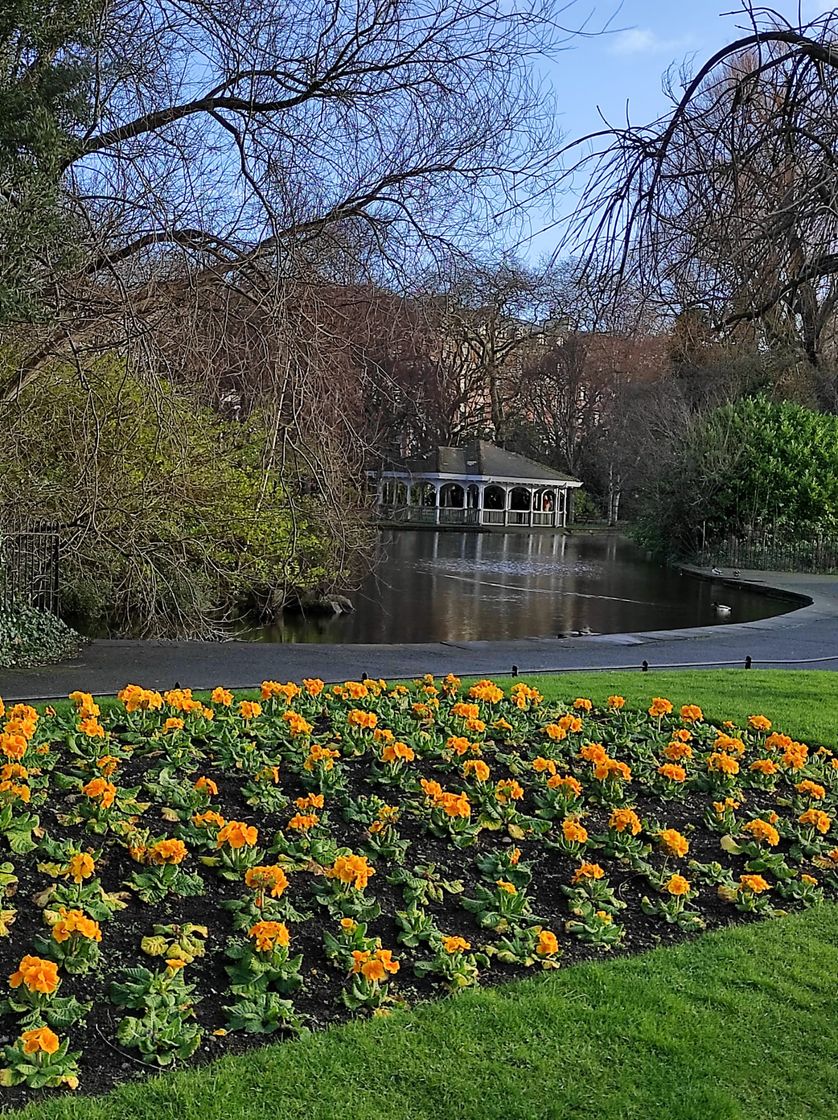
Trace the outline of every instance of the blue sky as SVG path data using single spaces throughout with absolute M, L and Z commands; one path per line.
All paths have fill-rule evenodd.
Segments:
M 667 102 L 662 91 L 662 77 L 669 66 L 686 64 L 698 67 L 724 44 L 747 33 L 746 22 L 737 0 L 622 0 L 576 0 L 563 17 L 569 27 L 584 24 L 591 33 L 607 27 L 605 34 L 572 39 L 547 75 L 557 95 L 560 125 L 567 141 L 603 127 L 598 108 L 612 124 L 624 124 L 627 110 L 633 123 L 648 123 L 667 110 Z M 772 6 L 785 17 L 796 22 L 799 6 L 806 21 L 838 6 L 813 0 L 774 0 Z M 531 215 L 534 237 L 527 255 L 534 256 L 551 251 L 557 238 L 554 232 L 538 234 L 539 216 Z M 572 209 L 572 198 L 562 204 L 562 210 Z

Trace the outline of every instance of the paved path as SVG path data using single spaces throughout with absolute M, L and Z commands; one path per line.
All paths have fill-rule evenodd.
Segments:
M 783 662 L 805 661 L 801 668 L 838 669 L 838 577 L 742 571 L 741 581 L 754 587 L 771 588 L 802 597 L 804 605 L 790 613 L 751 623 L 563 639 L 543 638 L 496 642 L 449 642 L 401 645 L 337 645 L 98 640 L 73 661 L 34 669 L 0 671 L 0 693 L 6 700 L 60 697 L 77 688 L 101 695 L 113 694 L 128 681 L 155 688 L 181 687 L 210 688 L 218 684 L 239 688 L 257 685 L 264 679 L 297 679 L 317 676 L 329 681 L 356 679 L 362 674 L 388 678 L 421 676 L 425 672 L 488 675 L 508 674 L 515 664 L 522 673 L 561 669 L 639 668 L 645 659 L 652 668 L 702 663 L 721 663 L 742 666 L 749 655 L 757 667 L 779 667 Z

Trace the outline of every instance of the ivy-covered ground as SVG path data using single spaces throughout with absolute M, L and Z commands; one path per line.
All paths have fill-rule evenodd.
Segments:
M 9 983 L 2 1025 L 7 1041 L 2 1075 L 9 1103 L 21 1103 L 45 1087 L 99 1091 L 140 1071 L 223 1054 L 276 1034 L 280 1037 L 355 1015 L 386 1012 L 449 992 L 616 952 L 634 952 L 712 927 L 806 907 L 838 895 L 838 761 L 827 747 L 797 742 L 756 711 L 740 725 L 715 726 L 694 704 L 676 708 L 659 696 L 645 712 L 629 711 L 615 695 L 598 707 L 582 696 L 547 702 L 525 682 L 502 689 L 488 680 L 469 687 L 450 677 L 393 686 L 369 681 L 326 687 L 319 681 L 263 685 L 261 701 L 239 700 L 221 687 L 204 701 L 180 689 L 163 695 L 132 686 L 104 714 L 89 694 L 73 694 L 74 708 L 53 713 L 17 705 L 4 714 L 1 830 L 9 857 L 3 865 L 2 951 Z

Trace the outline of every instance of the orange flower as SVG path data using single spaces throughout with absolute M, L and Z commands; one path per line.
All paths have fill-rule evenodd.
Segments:
M 672 740 L 663 751 L 664 757 L 669 761 L 674 762 L 678 762 L 691 759 L 693 753 L 692 748 L 689 744 L 680 740 Z
M 661 846 L 666 854 L 672 856 L 680 858 L 686 855 L 689 848 L 689 843 L 685 837 L 675 829 L 669 828 L 661 830 L 658 834 L 658 839 Z
M 98 923 L 88 918 L 82 911 L 75 909 L 67 910 L 61 907 L 59 919 L 52 927 L 52 937 L 58 943 L 62 943 L 68 940 L 75 933 L 86 939 L 97 942 L 101 942 L 101 931 Z
M 807 885 L 812 886 L 818 886 L 818 879 L 810 875 L 805 873 L 801 875 L 801 881 Z
M 376 726 L 378 721 L 376 713 L 366 711 L 361 709 L 353 709 L 348 713 L 347 720 L 347 724 L 351 727 L 356 727 L 362 729 L 368 729 L 373 730 Z
M 566 730 L 556 723 L 550 723 L 542 729 L 545 734 L 554 741 L 560 741 L 566 738 L 567 734 Z
M 220 686 L 214 689 L 211 694 L 211 702 L 220 706 L 227 707 L 231 707 L 234 699 L 232 692 Z
M 88 716 L 80 720 L 78 724 L 78 730 L 86 736 L 90 738 L 104 738 L 106 733 L 102 725 L 98 719 L 92 716 Z
M 583 711 L 588 712 L 592 711 L 593 707 L 592 701 L 589 698 L 577 697 L 573 703 L 573 708 L 578 711 Z
M 279 898 L 288 886 L 288 879 L 283 868 L 277 865 L 267 865 L 249 868 L 245 874 L 245 883 L 250 888 L 262 892 L 270 891 L 271 897 Z
M 262 712 L 262 708 L 259 702 L 245 701 L 240 702 L 238 708 L 240 717 L 245 721 L 249 721 L 258 718 Z
M 471 704 L 463 701 L 459 701 L 452 706 L 451 711 L 454 716 L 464 719 L 469 719 L 478 718 L 480 714 L 480 710 L 478 704 Z
M 105 755 L 96 760 L 97 767 L 101 772 L 104 777 L 110 777 L 118 767 L 120 761 L 117 757 L 109 755 Z
M 290 935 L 287 927 L 283 922 L 269 921 L 261 921 L 252 926 L 248 931 L 249 936 L 254 939 L 258 952 L 272 952 L 277 946 L 287 948 L 290 943 Z
M 399 761 L 409 762 L 415 760 L 415 751 L 403 742 L 395 741 L 384 746 L 381 757 L 384 762 L 395 763 Z
M 192 817 L 192 822 L 196 827 L 203 828 L 213 824 L 220 828 L 224 826 L 226 822 L 224 817 L 213 811 L 209 810 L 205 812 Z
M 691 886 L 688 880 L 682 876 L 677 874 L 673 874 L 665 885 L 666 892 L 676 897 L 687 895 L 691 890 Z
M 797 792 L 814 800 L 820 800 L 824 798 L 826 794 L 825 787 L 810 780 L 804 780 L 797 784 L 795 788 Z
M 538 936 L 538 940 L 536 946 L 536 953 L 540 956 L 551 956 L 557 953 L 559 949 L 558 941 L 554 933 L 548 930 L 541 930 Z
M 672 738 L 680 741 L 684 743 L 689 743 L 693 737 L 692 732 L 686 728 L 680 728 L 672 731 Z
M 29 991 L 48 995 L 53 993 L 58 986 L 59 982 L 57 966 L 54 962 L 26 954 L 21 960 L 17 970 L 9 978 L 10 987 L 17 988 L 24 985 Z
M 307 694 L 311 697 L 315 698 L 323 692 L 324 686 L 324 682 L 318 678 L 303 679 L 303 686 Z
M 673 708 L 672 702 L 667 699 L 659 697 L 655 697 L 648 709 L 648 714 L 654 718 L 659 718 L 672 712 Z
M 335 878 L 348 885 L 352 885 L 356 890 L 363 890 L 367 885 L 370 877 L 376 873 L 374 868 L 369 865 L 366 857 L 350 853 L 336 858 L 334 865 L 325 871 L 328 877 Z
M 162 729 L 164 733 L 183 731 L 185 724 L 183 719 L 178 717 L 170 717 L 165 720 Z
M 478 700 L 491 704 L 496 703 L 503 699 L 505 693 L 499 687 L 489 680 L 482 680 L 470 688 L 468 694 L 469 698 Z
M 620 695 L 610 695 L 607 699 L 607 704 L 608 708 L 616 710 L 622 709 L 625 705 L 625 698 Z
M 304 763 L 304 769 L 308 772 L 313 772 L 318 765 L 328 772 L 332 770 L 336 759 L 340 757 L 339 750 L 321 746 L 320 744 L 314 743 L 311 747 L 310 751 Z M 292 726 L 292 734 L 298 734 Z M 311 729 L 311 725 L 307 725 L 309 732 Z M 305 731 L 300 734 L 306 734 L 309 733 Z
M 778 831 L 771 825 L 760 818 L 756 818 L 743 826 L 743 831 L 748 833 L 758 841 L 773 847 L 779 844 L 780 838 Z
M 479 759 L 468 759 L 463 766 L 463 773 L 466 778 L 472 774 L 477 782 L 487 782 L 490 776 L 490 769 L 486 763 Z
M 600 865 L 588 862 L 584 862 L 574 872 L 572 881 L 574 885 L 582 881 L 589 879 L 602 879 L 606 873 Z
M 587 842 L 588 838 L 588 834 L 585 828 L 578 823 L 575 819 L 568 818 L 563 821 L 562 828 L 564 838 L 569 842 L 583 844 Z
M 450 736 L 446 742 L 446 748 L 461 756 L 472 750 L 472 743 L 466 736 Z M 479 750 L 479 746 L 475 744 Z
M 642 829 L 642 823 L 634 810 L 626 808 L 616 808 L 612 812 L 609 818 L 609 828 L 621 833 L 629 830 L 633 836 L 638 835 Z
M 762 731 L 770 731 L 772 726 L 771 721 L 762 715 L 751 715 L 748 720 L 748 724 L 751 729 Z
M 703 717 L 702 709 L 697 705 L 683 705 L 680 710 L 680 715 L 682 720 L 689 723 L 701 721 Z
M 286 704 L 290 703 L 300 694 L 301 690 L 299 686 L 293 682 L 288 682 L 284 685 L 274 681 L 263 681 L 261 685 L 261 698 L 266 701 L 276 697 L 281 697 L 285 700 Z
M 467 818 L 471 813 L 471 806 L 469 798 L 465 793 L 457 794 L 444 791 L 438 803 L 447 816 Z
M 32 1055 L 39 1052 L 50 1054 L 56 1053 L 59 1048 L 59 1038 L 48 1026 L 41 1027 L 28 1030 L 23 1032 L 20 1038 L 22 1044 L 23 1054 Z
M 95 863 L 93 857 L 86 852 L 74 854 L 69 860 L 64 874 L 73 879 L 76 884 L 80 884 L 83 880 L 93 876 L 95 868 Z
M 308 810 L 313 808 L 322 810 L 324 807 L 324 794 L 310 794 L 306 796 L 297 798 L 294 803 L 297 808 L 302 811 Z
M 608 758 L 607 752 L 601 743 L 593 742 L 589 742 L 582 746 L 579 751 L 579 757 L 586 761 L 593 763 L 600 763 L 605 762 Z
M 798 821 L 803 824 L 809 826 L 824 835 L 828 832 L 831 826 L 832 822 L 831 818 L 823 811 L 816 809 L 810 808 L 798 817 Z
M 500 880 L 496 880 L 496 886 L 503 892 L 512 895 L 517 895 L 518 891 L 515 885 L 508 881 Z
M 594 777 L 598 780 L 604 781 L 610 778 L 622 780 L 628 782 L 632 781 L 632 772 L 629 766 L 623 762 L 612 758 L 606 757 L 595 764 L 594 771 Z
M 225 843 L 235 850 L 247 846 L 255 846 L 258 836 L 258 831 L 255 826 L 251 826 L 239 821 L 230 821 L 221 828 L 217 836 L 217 846 L 222 847 Z
M 762 876 L 755 874 L 740 875 L 739 880 L 741 887 L 755 894 L 761 893 L 770 889 L 770 885 Z
M 566 791 L 576 797 L 582 796 L 582 785 L 577 779 L 569 775 L 557 775 L 550 776 L 547 782 L 547 787 L 553 790 L 558 789 Z
M 205 791 L 208 796 L 216 796 L 218 793 L 218 786 L 213 780 L 204 776 L 200 776 L 194 784 L 194 788 L 198 791 Z
M 420 779 L 420 784 L 427 797 L 432 800 L 436 800 L 441 797 L 444 791 L 439 783 L 434 780 L 424 779 Z
M 178 865 L 187 857 L 188 851 L 184 843 L 178 839 L 164 839 L 157 842 L 147 850 L 148 861 L 152 864 L 159 865 L 169 864 Z
M 90 780 L 87 784 L 82 787 L 82 793 L 92 800 L 99 799 L 101 804 L 102 808 L 107 809 L 113 805 L 117 791 L 116 786 L 101 777 L 98 777 Z
M 451 954 L 468 951 L 471 947 L 471 943 L 458 935 L 444 937 L 442 940 L 442 946 L 445 952 Z
M 750 771 L 759 773 L 768 776 L 772 775 L 778 772 L 778 766 L 770 759 L 766 758 L 762 758 L 756 760 L 750 764 Z
M 497 782 L 495 789 L 495 797 L 500 804 L 505 804 L 512 800 L 518 800 L 524 797 L 524 791 L 520 784 L 514 779 L 503 779 Z
M 673 782 L 680 783 L 686 781 L 686 770 L 682 767 L 671 763 L 667 763 L 660 766 L 657 772 L 664 777 Z
M 287 827 L 296 831 L 305 832 L 315 827 L 319 822 L 319 817 L 315 814 L 301 814 L 297 813 L 289 821 Z
M 185 967 L 187 962 L 183 959 L 179 957 L 175 958 L 166 958 L 166 964 L 168 969 L 173 975 Z
M 556 774 L 557 770 L 556 762 L 552 759 L 539 756 L 534 759 L 531 764 L 533 770 L 537 773 L 542 773 L 547 772 L 552 775 Z
M 385 981 L 388 974 L 396 974 L 400 968 L 399 963 L 392 959 L 392 950 L 378 949 L 373 953 L 357 950 L 353 951 L 353 959 L 352 974 L 360 973 L 368 981 L 378 983 Z
M 739 771 L 740 767 L 736 759 L 725 753 L 715 752 L 710 755 L 707 761 L 707 766 L 708 770 L 721 773 L 730 776 L 736 775 Z

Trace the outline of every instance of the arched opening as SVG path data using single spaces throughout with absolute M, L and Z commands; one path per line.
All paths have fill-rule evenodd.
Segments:
M 465 498 L 465 493 L 463 488 L 460 484 L 448 482 L 441 487 L 440 494 L 440 507 L 445 508 L 455 508 L 460 509 L 464 508 Z
M 532 496 L 531 492 L 528 488 L 517 486 L 512 489 L 510 496 L 509 509 L 516 511 L 529 511 L 531 508 L 531 500 Z
M 479 506 L 479 485 L 472 483 L 467 487 L 466 500 L 467 508 L 472 509 L 477 509 Z
M 505 509 L 506 493 L 502 486 L 494 485 L 486 486 L 484 493 L 484 509 L 489 510 L 501 511 Z

